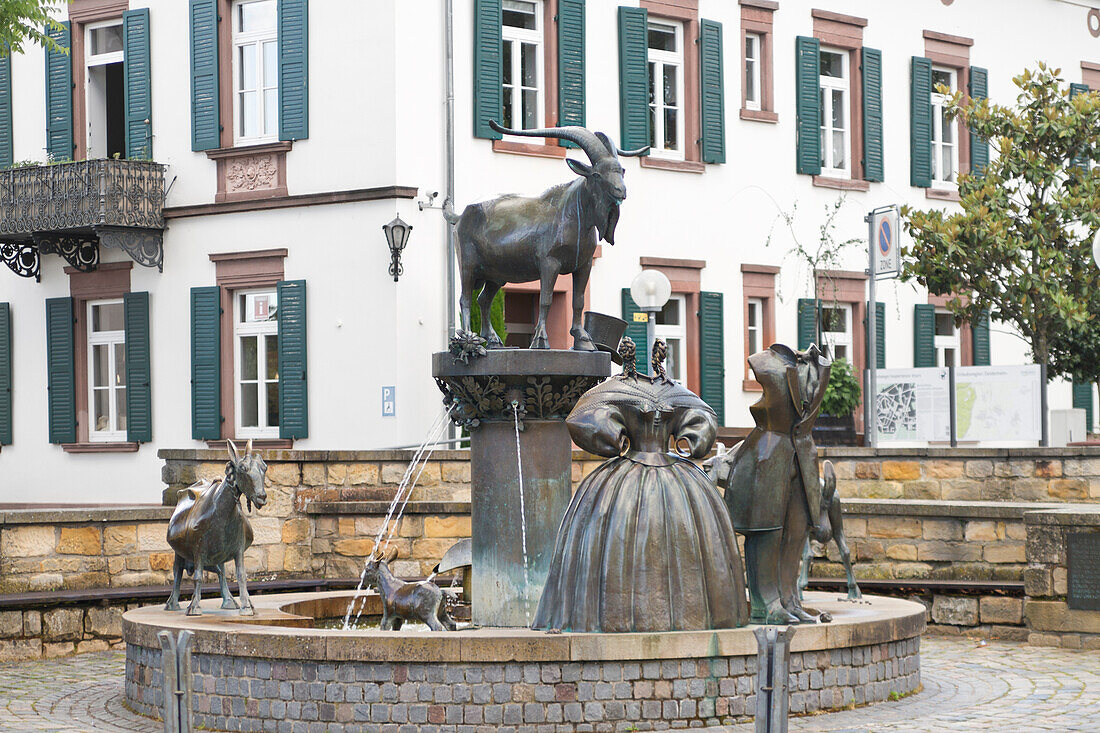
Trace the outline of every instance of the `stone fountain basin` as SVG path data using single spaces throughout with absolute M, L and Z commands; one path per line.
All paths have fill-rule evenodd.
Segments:
M 316 721 L 345 725 L 331 730 L 373 730 L 387 724 L 440 725 L 553 725 L 573 728 L 633 722 L 638 727 L 729 724 L 752 714 L 755 704 L 756 642 L 752 626 L 728 630 L 611 634 L 538 632 L 525 629 L 475 629 L 453 632 L 316 629 L 313 619 L 342 617 L 353 591 L 252 596 L 257 615 L 248 618 L 220 608 L 220 598 L 204 601 L 200 618 L 151 606 L 128 611 L 122 627 L 127 647 L 126 701 L 136 711 L 159 718 L 163 700 L 159 631 L 192 630 L 194 723 L 214 729 L 264 730 L 265 721 Z M 906 600 L 869 596 L 862 605 L 841 601 L 836 593 L 807 593 L 806 605 L 833 613 L 833 623 L 799 627 L 791 646 L 791 712 L 799 713 L 878 701 L 919 689 L 919 638 L 925 627 L 925 607 Z M 363 614 L 380 614 L 380 597 L 370 594 Z

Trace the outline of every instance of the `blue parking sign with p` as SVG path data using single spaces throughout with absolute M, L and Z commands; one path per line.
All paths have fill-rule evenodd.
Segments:
M 396 386 L 384 386 L 382 389 L 382 417 L 396 417 Z

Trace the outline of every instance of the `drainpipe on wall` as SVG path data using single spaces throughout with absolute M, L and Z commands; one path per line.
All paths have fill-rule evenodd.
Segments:
M 454 88 L 453 67 L 454 58 L 453 29 L 454 14 L 453 0 L 444 0 L 445 24 L 445 66 L 444 73 L 445 81 L 446 175 L 445 198 L 443 204 L 443 212 L 453 212 L 455 197 L 455 172 Z M 447 297 L 445 305 L 447 316 L 447 329 L 444 342 L 444 350 L 455 329 L 456 274 L 452 243 L 454 231 L 454 226 L 445 215 L 444 259 L 447 275 Z M 447 438 L 453 440 L 456 436 L 456 425 L 448 419 Z
M 443 206 L 445 212 L 454 210 L 455 182 L 454 85 L 453 68 L 454 56 L 453 33 L 453 0 L 444 0 L 445 12 L 445 62 L 446 152 L 446 188 Z M 445 234 L 444 250 L 447 273 L 447 331 L 445 341 L 455 333 L 455 267 L 452 243 L 454 227 L 445 217 Z

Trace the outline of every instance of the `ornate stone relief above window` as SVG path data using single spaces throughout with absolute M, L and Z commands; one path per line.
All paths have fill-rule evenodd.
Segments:
M 215 203 L 242 200 L 249 200 L 287 196 L 286 173 L 286 154 L 293 145 L 288 140 L 271 143 L 244 147 L 223 148 L 207 151 L 208 157 L 217 162 L 217 189 Z

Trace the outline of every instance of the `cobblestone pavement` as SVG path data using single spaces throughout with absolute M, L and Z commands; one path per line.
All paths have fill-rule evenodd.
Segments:
M 998 731 L 1005 733 L 1024 733 L 1030 731 L 1100 731 L 1100 651 L 1074 651 L 996 642 L 981 647 L 974 640 L 934 638 L 922 640 L 922 692 L 896 702 L 886 702 L 854 710 L 790 719 L 790 730 L 838 733 Z M 134 714 L 122 706 L 124 661 L 123 653 L 114 651 L 0 666 L 0 731 L 44 732 L 101 731 L 160 731 L 162 724 Z M 752 724 L 711 730 L 752 731 Z

